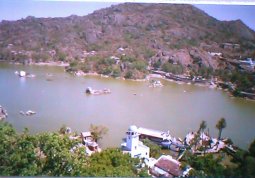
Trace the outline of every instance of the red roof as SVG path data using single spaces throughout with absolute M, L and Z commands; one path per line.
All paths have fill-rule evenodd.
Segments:
M 162 156 L 157 162 L 157 163 L 154 165 L 160 169 L 164 170 L 164 171 L 169 173 L 170 174 L 174 176 L 181 176 L 182 174 L 182 172 L 180 168 L 180 163 L 176 160 L 173 159 L 166 156 Z

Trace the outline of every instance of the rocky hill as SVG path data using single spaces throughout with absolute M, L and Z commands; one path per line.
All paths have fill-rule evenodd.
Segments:
M 139 71 L 145 67 L 149 66 L 170 68 L 173 67 L 168 65 L 162 66 L 167 62 L 181 67 L 180 72 L 191 70 L 197 71 L 202 67 L 214 69 L 220 69 L 231 68 L 228 63 L 219 58 L 237 59 L 251 56 L 255 48 L 255 32 L 250 29 L 240 20 L 234 21 L 219 21 L 193 6 L 189 5 L 159 4 L 144 4 L 126 3 L 95 11 L 94 13 L 82 17 L 73 15 L 65 18 L 39 18 L 29 17 L 16 21 L 2 21 L 0 24 L 0 59 L 4 59 L 18 61 L 49 61 L 53 60 L 70 61 L 80 61 L 89 65 L 83 66 L 84 71 L 99 70 L 97 65 L 93 61 L 101 61 L 100 65 L 104 68 L 106 64 L 114 64 L 113 68 L 119 73 L 119 70 L 127 72 L 128 67 L 134 69 Z M 102 62 L 101 60 L 109 57 L 113 60 L 106 60 Z M 219 54 L 210 54 L 207 52 L 213 52 Z M 130 63 L 137 62 L 131 67 Z

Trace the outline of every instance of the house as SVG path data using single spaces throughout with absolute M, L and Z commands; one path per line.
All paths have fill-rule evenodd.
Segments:
M 150 148 L 146 146 L 140 141 L 139 142 L 139 137 L 138 128 L 136 126 L 132 125 L 132 127 L 131 125 L 126 133 L 126 142 L 122 144 L 122 149 L 124 153 L 128 153 L 130 154 L 132 158 L 142 158 L 149 159 L 150 149 Z
M 99 148 L 99 146 L 97 142 L 95 142 L 92 136 L 91 132 L 82 132 L 81 134 L 82 144 L 85 145 L 86 149 L 86 154 L 90 156 L 92 154 L 96 152 L 101 152 L 101 148 Z
M 223 49 L 240 49 L 240 44 L 228 43 L 222 43 L 221 46 Z
M 181 168 L 181 163 L 178 161 L 172 158 L 171 156 L 167 155 L 162 155 L 156 162 L 153 167 L 152 166 L 149 170 L 151 175 L 158 177 L 179 177 L 183 175 L 183 172 Z
M 207 52 L 212 56 L 216 56 L 221 57 L 222 55 L 222 53 L 218 52 Z

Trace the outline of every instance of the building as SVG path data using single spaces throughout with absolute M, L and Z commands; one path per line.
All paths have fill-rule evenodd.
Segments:
M 149 170 L 151 175 L 158 177 L 179 177 L 183 175 L 183 171 L 181 169 L 181 163 L 178 161 L 172 158 L 171 156 L 167 155 L 162 155 L 156 162 L 153 167 L 152 166 Z
M 223 49 L 240 49 L 240 44 L 228 43 L 222 43 L 221 46 Z
M 126 133 L 126 142 L 122 144 L 122 148 L 124 153 L 128 153 L 130 154 L 132 158 L 142 158 L 149 159 L 150 149 L 150 148 L 144 145 L 139 139 L 139 135 L 137 127 L 133 125 L 132 127 L 131 125 Z
M 101 148 L 99 146 L 97 142 L 95 142 L 92 136 L 91 132 L 82 132 L 81 134 L 82 144 L 85 145 L 86 150 L 85 150 L 87 155 L 89 155 L 89 156 L 94 153 L 97 152 L 101 152 Z

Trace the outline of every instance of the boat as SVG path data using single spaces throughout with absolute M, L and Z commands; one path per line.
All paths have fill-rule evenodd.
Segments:
M 29 110 L 25 112 L 24 111 L 20 111 L 20 114 L 26 116 L 31 116 L 36 114 L 36 112 L 31 110 Z
M 153 81 L 155 80 L 152 80 L 150 85 L 148 86 L 151 87 L 155 87 L 153 88 L 158 87 L 162 87 L 163 85 L 159 80 Z
M 31 74 L 21 70 L 22 71 L 14 71 L 16 72 L 14 73 L 20 77 L 24 77 L 33 78 L 36 76 L 33 74 Z
M 95 90 L 90 87 L 87 87 L 85 93 L 86 91 L 86 94 L 98 95 L 103 94 L 110 94 L 111 93 L 110 89 Z
M 161 144 L 162 147 L 165 148 L 169 148 L 172 143 L 172 141 L 170 140 L 165 140 L 167 141 L 162 141 Z
M 25 71 L 21 71 L 17 74 L 21 77 L 25 77 L 26 76 L 26 72 Z
M 184 149 L 186 148 L 181 139 L 179 138 L 177 139 L 173 137 L 171 140 L 164 140 L 161 142 L 161 146 L 164 148 L 167 148 L 171 150 L 176 151 L 177 147 L 179 149 Z

